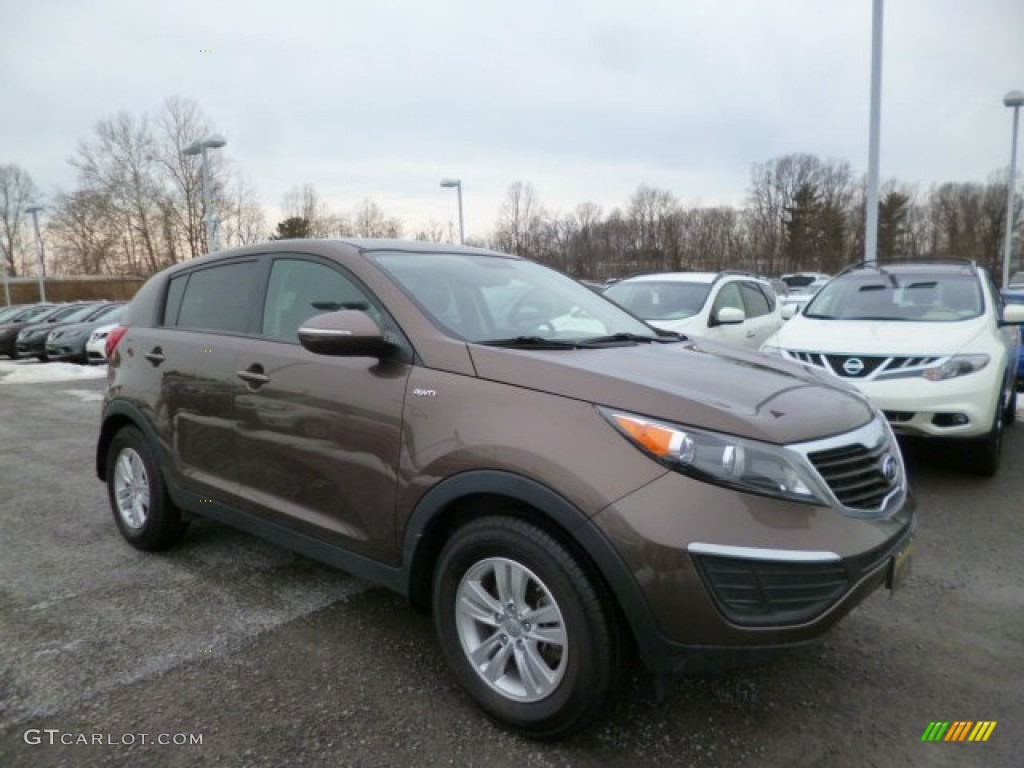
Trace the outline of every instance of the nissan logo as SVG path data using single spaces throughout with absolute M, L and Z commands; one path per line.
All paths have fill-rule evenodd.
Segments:
M 855 376 L 861 373 L 864 369 L 864 362 L 859 358 L 855 357 L 851 357 L 844 362 L 842 366 L 846 374 L 850 376 Z
M 891 454 L 885 452 L 880 459 L 880 470 L 882 475 L 889 484 L 893 484 L 897 480 L 898 466 L 895 457 Z

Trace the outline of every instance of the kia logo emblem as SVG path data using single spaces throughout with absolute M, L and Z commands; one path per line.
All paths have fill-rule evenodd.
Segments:
M 861 373 L 864 368 L 864 363 L 860 358 L 852 357 L 846 360 L 843 364 L 843 369 L 849 376 L 855 376 Z
M 883 476 L 887 482 L 891 484 L 895 482 L 898 473 L 898 469 L 896 460 L 890 453 L 884 453 L 880 460 L 880 469 Z

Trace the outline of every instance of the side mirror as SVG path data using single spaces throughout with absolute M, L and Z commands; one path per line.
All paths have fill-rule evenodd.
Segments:
M 1018 304 L 1012 304 L 1004 307 L 1001 320 L 1001 324 L 1006 325 L 1017 325 L 1024 324 L 1024 305 Z
M 799 313 L 799 309 L 797 305 L 791 304 L 784 304 L 781 308 L 781 315 L 784 320 L 789 320 L 797 314 Z
M 298 338 L 303 347 L 316 354 L 336 356 L 370 357 L 381 358 L 394 349 L 393 343 L 386 339 L 374 320 L 366 312 L 359 310 L 342 310 L 318 315 L 310 318 L 302 324 L 298 331 Z
M 733 307 L 724 307 L 718 311 L 715 320 L 717 325 L 724 325 L 739 324 L 745 321 L 746 317 L 744 310 Z

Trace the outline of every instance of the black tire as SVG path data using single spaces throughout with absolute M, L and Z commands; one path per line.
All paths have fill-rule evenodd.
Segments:
M 973 474 L 985 477 L 994 476 L 998 471 L 1001 461 L 1005 411 L 1001 397 L 997 403 L 991 429 L 984 437 L 966 441 L 964 456 L 964 462 L 968 471 Z
M 40 355 L 36 355 L 36 359 L 40 362 L 48 362 L 48 356 L 44 354 L 38 354 Z
M 135 548 L 146 551 L 157 551 L 165 549 L 178 542 L 184 534 L 188 525 L 170 499 L 151 449 L 142 433 L 134 427 L 124 427 L 114 437 L 107 452 L 107 480 L 108 496 L 115 521 L 123 537 Z M 140 496 L 138 505 L 127 504 L 133 489 L 141 486 L 143 481 L 148 488 L 147 503 Z M 118 497 L 119 488 L 126 494 L 120 505 Z M 126 464 L 118 466 L 122 458 Z
M 1015 380 L 1011 378 L 1007 403 L 1003 416 L 1004 426 L 1009 427 L 1013 425 L 1016 421 L 1016 414 L 1018 397 Z
M 548 739 L 587 725 L 602 714 L 628 671 L 627 640 L 607 589 L 584 569 L 574 556 L 549 533 L 519 518 L 496 516 L 478 519 L 457 530 L 445 545 L 435 570 L 433 589 L 434 622 L 445 659 L 464 689 L 493 719 L 532 738 Z M 492 565 L 501 568 L 505 563 L 536 578 L 525 578 L 521 608 L 499 622 L 497 614 L 486 613 L 487 621 L 457 614 L 460 587 L 467 575 L 483 573 Z M 526 656 L 558 668 L 550 691 L 535 694 L 531 701 L 524 671 Z M 479 630 L 492 636 L 479 640 L 478 652 L 491 647 L 482 664 L 506 672 L 494 683 L 487 682 L 472 660 L 463 639 Z M 563 644 L 538 641 L 535 633 L 562 631 Z M 481 603 L 489 609 L 502 608 L 496 579 L 487 595 L 497 604 Z M 549 616 L 553 605 L 558 619 L 546 624 L 539 616 L 542 609 Z M 513 688 L 521 684 L 522 695 L 497 689 L 502 684 Z M 465 584 L 487 585 L 485 578 Z M 538 616 L 536 627 L 529 623 L 530 616 Z

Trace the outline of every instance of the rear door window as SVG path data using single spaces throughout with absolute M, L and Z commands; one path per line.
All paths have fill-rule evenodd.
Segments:
M 254 261 L 233 262 L 197 270 L 171 280 L 165 316 L 165 323 L 184 328 L 229 333 L 244 333 L 250 331 L 253 302 L 257 295 L 258 263 Z M 176 300 L 179 290 L 181 294 L 180 307 L 174 322 L 172 300 Z M 188 278 L 183 288 L 179 289 L 175 282 L 183 278 Z

